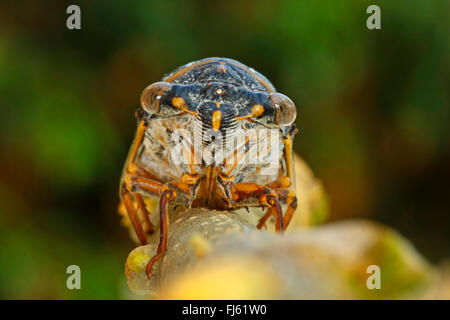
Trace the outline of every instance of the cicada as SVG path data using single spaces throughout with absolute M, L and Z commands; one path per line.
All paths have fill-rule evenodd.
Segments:
M 150 278 L 153 264 L 162 257 L 168 246 L 167 242 L 169 211 L 172 206 L 197 207 L 220 210 L 235 210 L 241 208 L 258 207 L 265 210 L 256 227 L 262 228 L 272 216 L 275 220 L 275 229 L 281 233 L 286 229 L 298 205 L 295 190 L 292 140 L 297 130 L 295 126 L 296 108 L 292 100 L 285 95 L 277 92 L 272 84 L 263 75 L 239 62 L 228 58 L 208 58 L 184 65 L 164 77 L 162 81 L 151 84 L 143 90 L 140 101 L 141 105 L 136 113 L 138 128 L 124 167 L 120 185 L 121 204 L 125 209 L 138 239 L 142 245 L 146 244 L 148 235 L 153 229 L 146 200 L 151 199 L 159 201 L 160 241 L 155 256 L 149 260 L 146 271 Z

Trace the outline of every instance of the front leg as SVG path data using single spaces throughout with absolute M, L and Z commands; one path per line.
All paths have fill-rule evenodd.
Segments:
M 142 190 L 143 192 L 151 194 L 155 196 L 159 196 L 162 187 L 162 183 L 153 179 L 134 173 L 127 173 L 124 177 L 121 189 L 121 195 L 122 201 L 125 206 L 128 216 L 130 220 L 141 245 L 145 245 L 147 242 L 147 236 L 137 213 L 138 209 L 143 213 L 144 219 L 147 225 L 147 232 L 153 231 L 153 226 L 149 219 L 149 214 L 141 195 L 137 191 L 137 189 Z M 134 207 L 136 203 L 138 207 Z
M 155 263 L 162 257 L 164 253 L 167 249 L 168 223 L 168 206 L 170 201 L 176 197 L 176 192 L 168 186 L 162 193 L 160 199 L 160 204 L 159 208 L 160 212 L 160 241 L 155 255 L 148 263 L 146 269 L 146 273 L 149 279 L 152 275 L 152 268 Z
M 287 228 L 291 220 L 291 219 L 297 208 L 297 198 L 293 189 L 274 189 L 278 196 L 278 201 L 287 203 L 288 207 L 284 215 L 283 220 L 283 225 L 285 229 Z M 263 217 L 259 221 L 257 228 L 262 229 L 265 225 L 268 219 L 275 213 L 269 208 Z
M 252 183 L 240 183 L 231 186 L 231 190 L 233 201 L 236 204 L 249 205 L 258 205 L 262 207 L 268 207 L 268 210 L 270 213 L 275 215 L 275 219 L 276 232 L 283 233 L 284 229 L 283 216 L 280 203 L 276 192 L 268 187 Z
M 151 270 L 153 265 L 162 257 L 167 248 L 168 224 L 168 207 L 170 202 L 175 199 L 178 191 L 186 197 L 192 190 L 193 186 L 197 185 L 197 177 L 194 177 L 186 175 L 182 177 L 180 182 L 175 182 L 164 184 L 147 176 L 132 174 L 125 175 L 122 190 L 122 199 L 126 207 L 129 216 L 138 237 L 142 245 L 146 244 L 146 235 L 138 218 L 131 197 L 131 193 L 135 194 L 136 199 L 141 199 L 140 195 L 137 191 L 160 197 L 159 214 L 160 212 L 160 238 L 156 254 L 147 264 L 146 271 L 149 278 L 152 276 Z

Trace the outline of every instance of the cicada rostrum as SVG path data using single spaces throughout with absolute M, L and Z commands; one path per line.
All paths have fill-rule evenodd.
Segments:
M 297 207 L 295 191 L 292 143 L 296 130 L 294 122 L 296 115 L 296 107 L 289 97 L 275 91 L 274 87 L 263 75 L 235 60 L 224 58 L 209 58 L 187 64 L 166 75 L 161 82 L 154 83 L 145 88 L 141 96 L 141 106 L 136 113 L 138 128 L 125 165 L 120 187 L 121 205 L 125 209 L 140 243 L 146 244 L 148 233 L 153 231 L 149 209 L 146 205 L 146 199 L 153 198 L 159 200 L 160 240 L 156 255 L 147 263 L 147 276 L 151 276 L 152 265 L 167 251 L 168 215 L 170 206 L 199 207 L 220 210 L 235 210 L 241 208 L 258 207 L 267 209 L 260 219 L 257 227 L 262 228 L 270 217 L 274 217 L 276 230 L 281 233 L 288 225 Z M 283 216 L 282 204 L 286 209 Z

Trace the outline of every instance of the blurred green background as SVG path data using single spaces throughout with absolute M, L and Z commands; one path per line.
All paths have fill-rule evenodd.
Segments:
M 381 222 L 400 230 L 431 262 L 438 262 L 450 255 L 450 193 L 449 94 L 450 72 L 449 1 L 292 1 L 111 1 L 6 1 L 0 2 L 0 147 L 0 298 L 102 299 L 123 297 L 127 290 L 123 264 L 133 245 L 116 212 L 120 173 L 136 127 L 134 115 L 143 88 L 182 64 L 210 56 L 231 57 L 253 67 L 268 77 L 280 91 L 290 96 L 300 109 L 297 124 L 300 130 L 295 142 L 295 148 L 323 182 L 330 198 L 331 220 L 362 217 Z M 82 274 L 82 290 L 67 291 L 65 269 L 72 264 L 80 265 Z M 76 3 L 81 7 L 82 30 L 72 31 L 66 29 L 66 6 Z M 366 9 L 371 3 L 381 6 L 382 30 L 368 30 Z

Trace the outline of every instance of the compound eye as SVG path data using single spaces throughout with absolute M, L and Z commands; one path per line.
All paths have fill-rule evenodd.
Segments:
M 168 82 L 156 82 L 146 87 L 143 91 L 141 95 L 141 99 L 140 100 L 142 108 L 146 111 L 152 114 L 158 113 L 160 110 L 160 104 L 162 95 L 172 86 Z
M 295 120 L 297 114 L 295 105 L 291 99 L 285 95 L 278 93 L 272 93 L 269 95 L 275 107 L 275 115 L 274 120 L 275 124 L 284 126 L 292 124 Z

